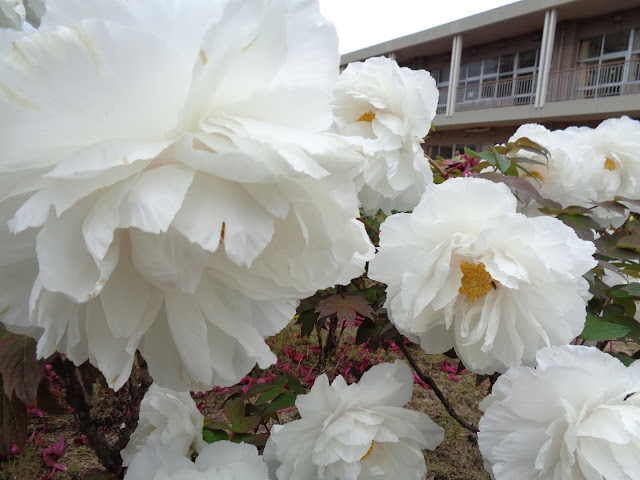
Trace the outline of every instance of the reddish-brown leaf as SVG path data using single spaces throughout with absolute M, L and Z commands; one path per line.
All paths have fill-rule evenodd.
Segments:
M 351 323 L 355 320 L 357 314 L 359 314 L 370 319 L 374 318 L 375 313 L 367 300 L 360 296 L 353 294 L 336 294 L 327 298 L 320 303 L 316 310 L 320 317 L 327 317 L 335 314 L 339 320 L 345 320 Z
M 27 437 L 27 406 L 19 399 L 15 397 L 10 398 L 5 395 L 2 382 L 0 379 L 0 453 L 8 456 L 11 452 L 12 442 L 15 442 L 19 449 L 24 449 Z
M 12 334 L 0 340 L 0 371 L 3 379 L 6 396 L 10 398 L 13 394 L 29 406 L 36 403 L 38 387 L 45 375 L 45 364 L 43 360 L 36 360 L 36 341 L 26 336 Z

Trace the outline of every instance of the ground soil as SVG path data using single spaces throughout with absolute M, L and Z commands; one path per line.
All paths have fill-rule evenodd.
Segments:
M 102 468 L 76 424 L 73 415 L 45 416 L 30 415 L 29 432 L 30 438 L 24 451 L 18 456 L 0 461 L 0 480 L 45 480 L 52 470 L 44 464 L 42 453 L 45 447 L 55 444 L 61 437 L 65 443 L 64 455 L 57 461 L 68 469 L 54 473 L 53 480 L 85 480 L 87 471 Z M 428 470 L 427 480 L 488 480 L 474 434 L 463 428 L 448 414 L 433 392 L 416 383 L 413 398 L 407 407 L 425 413 L 446 430 L 445 441 L 434 451 L 425 451 Z M 426 355 L 416 345 L 408 345 L 409 349 L 423 371 L 433 378 L 464 420 L 474 425 L 478 424 L 481 414 L 477 407 L 480 400 L 486 396 L 489 386 L 488 379 L 478 386 L 475 375 L 466 372 L 458 376 L 458 383 L 454 382 L 441 367 L 441 362 L 446 359 L 454 366 L 455 362 L 442 355 Z M 312 367 L 316 375 L 326 371 L 330 377 L 335 375 L 335 362 L 328 361 L 323 369 L 310 350 L 316 344 L 312 339 L 299 339 L 297 327 L 290 326 L 283 334 L 271 339 L 272 349 L 282 358 L 282 350 L 286 345 L 308 356 L 302 363 Z M 121 425 L 113 422 L 113 418 L 122 418 L 122 406 L 112 392 L 96 384 L 95 396 L 97 416 L 107 434 L 115 438 Z M 221 420 L 221 406 L 228 394 L 211 392 L 195 400 L 199 403 L 205 402 L 203 410 L 205 417 Z M 403 356 L 399 353 L 380 350 L 371 356 L 376 361 L 392 361 Z M 345 350 L 348 362 L 359 362 L 363 354 L 359 348 L 353 345 Z M 295 408 L 281 414 L 281 421 L 286 422 L 299 417 Z M 342 341 L 351 344 L 356 330 L 348 330 Z M 256 369 L 252 374 L 257 377 L 264 376 L 265 372 Z

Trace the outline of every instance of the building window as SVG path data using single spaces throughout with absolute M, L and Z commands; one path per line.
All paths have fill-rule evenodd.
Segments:
M 448 160 L 453 158 L 457 151 L 459 153 L 464 153 L 464 149 L 465 147 L 475 151 L 476 147 L 476 144 L 449 144 L 447 145 L 432 145 L 428 146 L 428 155 L 432 158 L 436 158 L 440 157 Z
M 469 109 L 499 106 L 528 104 L 532 103 L 535 90 L 535 77 L 537 73 L 539 61 L 539 49 L 479 60 L 461 65 L 458 87 L 457 102 L 457 109 Z
M 623 93 L 632 93 L 640 91 L 640 27 L 626 32 L 600 35 L 580 41 L 578 56 L 577 98 L 589 98 L 619 95 Z

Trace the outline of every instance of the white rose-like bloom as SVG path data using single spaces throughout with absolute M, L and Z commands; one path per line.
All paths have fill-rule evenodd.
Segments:
M 279 331 L 292 319 L 299 298 L 360 275 L 374 250 L 358 217 L 358 202 L 353 179 L 361 165 L 361 156 L 346 138 L 324 132 L 333 123 L 329 102 L 339 62 L 335 29 L 320 16 L 316 2 L 303 0 L 216 1 L 140 0 L 50 0 L 39 30 L 15 40 L 13 51 L 0 59 L 0 200 L 0 309 L 9 308 L 2 319 L 10 328 L 40 335 L 37 354 L 44 358 L 59 350 L 78 365 L 89 358 L 116 390 L 128 379 L 136 349 L 140 350 L 156 383 L 181 391 L 210 389 L 212 385 L 233 385 L 256 364 L 265 369 L 277 359 L 262 339 Z
M 156 446 L 146 446 L 135 455 L 126 473 L 125 480 L 269 480 L 268 468 L 255 446 L 244 443 L 234 443 L 227 441 L 218 441 L 203 448 L 194 462 L 170 449 Z
M 191 450 L 200 451 L 206 444 L 202 437 L 202 431 L 204 419 L 189 392 L 178 392 L 161 387 L 154 383 L 146 393 L 141 403 L 138 424 L 127 445 L 121 452 L 124 467 L 129 465 L 134 455 L 145 446 L 158 446 L 165 447 L 187 458 Z
M 404 362 L 397 360 L 392 364 L 379 364 L 368 370 L 357 384 L 347 385 L 342 376 L 337 376 L 330 386 L 326 374 L 319 375 L 309 393 L 298 397 L 295 403 L 302 419 L 273 427 L 264 454 L 273 477 L 279 480 L 364 480 L 395 478 L 406 480 L 425 480 L 427 471 L 422 450 L 436 448 L 444 439 L 444 430 L 422 413 L 401 408 L 409 402 L 413 392 L 413 381 L 410 369 Z
M 427 353 L 441 353 L 453 348 L 470 371 L 487 374 L 532 362 L 536 351 L 545 346 L 567 344 L 582 331 L 585 321 L 588 284 L 582 275 L 596 265 L 593 244 L 579 239 L 571 228 L 552 217 L 529 218 L 516 212 L 516 200 L 506 185 L 469 177 L 453 179 L 428 188 L 420 203 L 411 214 L 398 214 L 388 217 L 381 226 L 380 251 L 370 263 L 369 277 L 387 284 L 386 307 L 391 320 L 401 332 L 416 341 Z
M 415 71 L 405 67 L 400 68 L 395 61 L 384 57 L 377 57 L 349 64 L 339 77 L 334 92 L 333 106 L 336 130 L 342 134 L 361 138 L 361 143 L 366 159 L 360 179 L 361 189 L 359 195 L 365 212 L 374 213 L 380 208 L 388 214 L 393 209 L 401 211 L 411 210 L 419 201 L 427 185 L 432 184 L 433 176 L 421 146 L 422 140 L 429 132 L 437 108 L 438 94 L 434 79 L 425 70 Z
M 0 0 L 0 29 L 29 30 L 39 25 L 40 19 L 43 15 L 45 11 L 45 0 Z M 2 34 L 0 31 L 0 42 L 3 38 Z
M 614 196 L 621 196 L 635 199 L 640 198 L 640 158 L 638 154 L 640 147 L 640 121 L 624 116 L 620 118 L 613 118 L 605 120 L 594 129 L 585 127 L 574 129 L 578 134 L 582 142 L 594 149 L 601 174 L 598 186 L 600 195 L 598 201 L 612 200 Z
M 538 368 L 521 367 L 509 370 L 497 380 L 490 395 L 481 402 L 480 407 L 485 413 L 479 424 L 478 442 L 487 469 L 495 480 L 556 480 L 560 479 L 619 480 L 640 480 L 640 362 L 636 361 L 628 368 L 615 358 L 593 347 L 568 346 L 544 348 L 537 353 Z
M 551 131 L 538 124 L 526 124 L 519 127 L 508 142 L 513 142 L 522 137 L 526 137 L 544 147 L 550 152 L 550 158 L 523 150 L 519 151 L 514 155 L 533 159 L 544 163 L 544 165 L 522 163 L 535 179 L 523 174 L 538 189 L 543 197 L 556 201 L 564 207 L 575 205 L 589 208 L 593 206 L 592 202 L 598 198 L 597 186 L 602 179 L 602 165 L 597 161 L 594 150 L 584 142 L 575 130 L 559 130 Z

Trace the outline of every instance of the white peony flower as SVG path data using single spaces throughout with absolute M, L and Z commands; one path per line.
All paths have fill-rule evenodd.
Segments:
M 634 199 L 640 198 L 640 158 L 638 154 L 640 150 L 640 121 L 624 116 L 620 118 L 613 118 L 605 120 L 594 129 L 584 127 L 577 129 L 581 141 L 593 148 L 596 154 L 597 162 L 600 168 L 601 176 L 598 186 L 600 191 L 599 201 L 611 200 L 615 196 L 621 196 Z
M 375 213 L 379 208 L 388 213 L 393 209 L 402 211 L 411 210 L 419 201 L 427 185 L 432 184 L 433 176 L 420 144 L 429 131 L 436 111 L 438 94 L 434 79 L 425 70 L 416 71 L 400 66 L 394 61 L 383 56 L 349 64 L 340 76 L 335 88 L 333 102 L 336 130 L 344 135 L 359 137 L 366 160 L 359 180 L 361 185 L 360 198 L 365 212 Z
M 589 297 L 587 281 L 581 276 L 595 265 L 593 244 L 579 239 L 571 228 L 552 217 L 529 218 L 516 212 L 516 199 L 505 185 L 471 177 L 453 179 L 428 188 L 420 203 L 411 214 L 399 214 L 388 217 L 381 226 L 380 250 L 370 264 L 369 277 L 387 284 L 386 306 L 391 320 L 401 332 L 418 342 L 427 353 L 441 353 L 453 348 L 469 370 L 478 373 L 491 373 L 534 361 L 535 351 L 545 346 L 566 344 L 582 331 L 586 316 L 585 305 Z
M 165 447 L 187 458 L 191 450 L 201 451 L 206 444 L 202 438 L 202 431 L 204 419 L 189 392 L 177 392 L 170 389 L 163 388 L 154 383 L 146 393 L 141 403 L 138 424 L 127 445 L 121 452 L 124 466 L 130 465 L 134 455 L 146 446 L 156 446 Z
M 597 188 L 603 174 L 602 167 L 598 162 L 592 148 L 586 144 L 576 130 L 559 130 L 551 131 L 539 124 L 526 124 L 519 127 L 508 142 L 513 142 L 522 137 L 528 138 L 546 148 L 550 154 L 550 158 L 523 150 L 518 151 L 516 156 L 532 158 L 546 165 L 522 164 L 532 175 L 523 174 L 540 192 L 542 196 L 558 202 L 564 207 L 575 205 L 590 208 L 598 197 Z
M 204 447 L 196 459 L 195 463 L 171 449 L 154 446 L 146 446 L 135 455 L 125 475 L 125 480 L 269 480 L 267 465 L 257 451 L 255 446 L 243 443 L 234 443 L 227 441 L 219 441 Z
M 444 439 L 444 431 L 424 414 L 402 408 L 410 399 L 413 392 L 412 374 L 408 366 L 399 360 L 392 364 L 379 364 L 368 370 L 357 384 L 347 385 L 342 376 L 338 376 L 330 386 L 325 373 L 318 377 L 309 394 L 297 397 L 296 404 L 302 419 L 273 427 L 265 451 L 265 461 L 269 464 L 272 478 L 280 480 L 364 480 L 386 478 L 396 478 L 404 480 L 424 480 L 427 472 L 422 450 L 436 448 Z
M 39 25 L 41 18 L 46 10 L 45 0 L 0 0 L 0 29 L 27 30 L 31 30 Z M 4 39 L 3 35 L 0 31 L 0 42 Z
M 277 360 L 262 339 L 276 333 L 290 321 L 300 298 L 360 275 L 374 250 L 360 221 L 353 179 L 361 165 L 361 156 L 345 138 L 324 132 L 333 122 L 329 101 L 339 65 L 336 30 L 319 15 L 317 2 L 301 0 L 218 1 L 94 0 L 50 0 L 38 31 L 15 40 L 11 52 L 0 59 L 0 178 L 0 246 L 0 308 L 10 307 L 1 320 L 16 330 L 32 329 L 41 358 L 60 350 L 77 365 L 89 359 L 117 390 L 128 378 L 136 349 L 142 351 L 155 382 L 182 391 L 234 384 L 257 363 L 263 369 Z
M 514 480 L 603 479 L 640 480 L 640 361 L 627 368 L 615 358 L 592 347 L 568 346 L 543 348 L 537 354 L 538 368 L 521 367 L 509 370 L 498 379 L 491 394 L 479 406 L 486 414 L 480 419 L 478 441 L 487 469 L 495 480 Z

